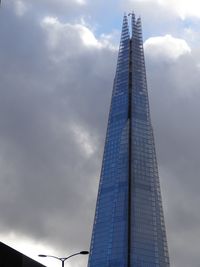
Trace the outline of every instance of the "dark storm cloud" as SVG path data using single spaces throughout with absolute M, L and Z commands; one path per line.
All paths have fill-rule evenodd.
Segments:
M 102 153 L 102 144 L 104 137 L 106 118 L 111 91 L 111 83 L 114 66 L 114 51 L 106 47 L 99 48 L 94 46 L 91 47 L 83 44 L 78 28 L 69 25 L 65 28 L 53 29 L 53 25 L 50 25 L 50 32 L 42 26 L 42 22 L 35 21 L 26 14 L 18 19 L 11 11 L 6 10 L 1 15 L 1 20 L 7 19 L 7 25 L 0 28 L 1 39 L 0 46 L 0 78 L 1 82 L 0 99 L 0 143 L 1 147 L 0 158 L 1 173 L 0 178 L 0 204 L 1 216 L 0 229 L 3 234 L 13 232 L 28 236 L 43 243 L 54 244 L 62 250 L 87 248 L 89 244 L 91 227 L 94 209 L 100 165 L 99 160 Z M 49 37 L 51 33 L 56 36 L 56 44 L 53 48 L 49 46 Z
M 24 1 L 27 11 L 15 13 L 16 5 L 10 10 L 10 5 L 1 9 L 0 20 L 0 169 L 0 209 L 1 213 L 0 230 L 3 235 L 13 232 L 49 245 L 62 252 L 86 249 L 89 244 L 97 190 L 106 125 L 117 53 L 111 48 L 88 36 L 86 27 L 76 24 L 63 24 L 52 17 L 42 20 L 44 15 L 61 14 L 64 7 L 67 19 L 81 13 L 87 5 L 81 5 L 72 1 L 37 1 Z M 171 57 L 161 53 L 152 55 L 146 51 L 146 57 L 151 111 L 155 135 L 168 235 L 172 267 L 198 267 L 199 228 L 200 220 L 198 209 L 199 197 L 199 188 L 200 128 L 199 117 L 200 77 L 199 73 L 200 51 L 193 49 L 191 53 L 181 53 L 176 57 Z M 136 11 L 141 10 L 145 28 L 154 29 L 154 35 L 160 33 L 161 27 L 156 31 L 155 26 L 163 13 L 167 33 L 168 12 L 153 10 L 135 3 Z M 85 44 L 82 37 L 85 33 L 90 44 Z M 180 25 L 174 24 L 174 33 Z M 168 24 L 168 30 L 173 28 Z
M 199 86 L 200 82 L 199 69 L 198 64 L 200 57 L 199 51 L 192 50 L 191 54 L 182 55 L 178 59 L 169 61 L 164 59 L 154 60 L 147 54 L 146 58 L 149 84 L 152 115 L 156 141 L 157 145 L 158 159 L 160 170 L 161 184 L 163 187 L 163 193 L 166 212 L 166 217 L 170 252 L 172 266 L 199 266 L 199 262 L 197 250 L 192 248 L 200 247 L 198 237 L 200 233 L 200 218 L 198 210 L 200 199 L 199 195 L 200 181 L 199 177 L 200 169 L 199 163 L 200 155 L 200 145 L 199 138 L 200 134 L 199 109 L 200 90 Z

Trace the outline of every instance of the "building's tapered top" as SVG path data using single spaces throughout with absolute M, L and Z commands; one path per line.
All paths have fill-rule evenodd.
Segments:
M 169 260 L 163 214 L 156 157 L 153 133 L 150 117 L 146 78 L 141 25 L 141 18 L 136 19 L 134 13 L 131 13 L 131 24 L 132 32 L 130 38 L 127 14 L 124 16 L 116 72 L 113 89 L 103 160 L 94 223 L 88 267 L 169 267 Z

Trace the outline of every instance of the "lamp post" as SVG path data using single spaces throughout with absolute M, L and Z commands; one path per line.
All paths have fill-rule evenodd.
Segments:
M 86 255 L 90 253 L 87 251 L 82 251 L 71 255 L 67 257 L 58 257 L 50 255 L 47 255 L 41 254 L 37 256 L 42 257 L 51 257 L 61 261 L 62 265 L 62 267 L 64 267 L 64 262 L 68 259 L 74 256 L 81 254 L 82 255 Z

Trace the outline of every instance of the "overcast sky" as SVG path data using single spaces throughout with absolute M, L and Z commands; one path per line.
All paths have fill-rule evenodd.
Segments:
M 62 256 L 89 248 L 107 121 L 123 14 L 133 10 L 142 17 L 145 54 L 151 113 L 154 130 L 158 161 L 169 249 L 172 267 L 199 267 L 200 229 L 200 215 L 199 211 L 200 199 L 200 69 L 200 2 L 195 0 L 35 0 L 2 0 L 0 11 L 0 216 L 0 240 L 33 258 L 38 260 L 37 253 L 50 254 Z M 66 266 L 83 267 L 87 265 L 87 256 L 78 256 L 71 259 Z M 61 266 L 53 259 L 40 259 L 42 263 L 51 267 Z

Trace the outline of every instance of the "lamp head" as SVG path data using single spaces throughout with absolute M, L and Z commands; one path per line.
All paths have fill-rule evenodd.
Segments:
M 85 255 L 89 254 L 89 252 L 87 251 L 81 251 L 80 254 Z
M 41 254 L 37 255 L 40 257 L 47 257 L 47 255 Z

